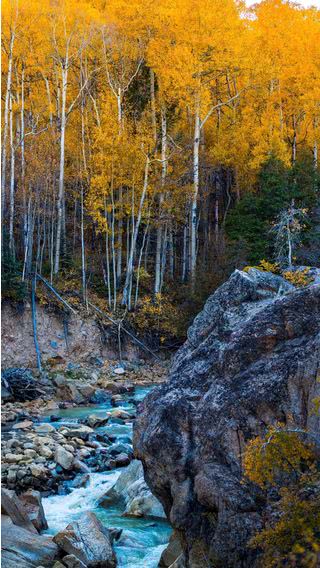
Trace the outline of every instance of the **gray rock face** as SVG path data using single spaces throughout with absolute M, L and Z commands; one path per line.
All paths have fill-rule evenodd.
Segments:
M 134 444 L 136 455 L 143 463 L 146 479 L 155 496 L 162 502 L 167 515 L 180 537 L 184 552 L 186 566 L 194 568 L 204 565 L 249 568 L 257 565 L 256 551 L 247 548 L 248 540 L 263 524 L 264 503 L 254 487 L 243 483 L 242 457 L 247 443 L 253 437 L 264 434 L 267 426 L 278 421 L 286 423 L 291 419 L 296 426 L 319 432 L 319 418 L 314 412 L 313 398 L 319 396 L 320 384 L 317 380 L 320 356 L 320 285 L 314 284 L 302 289 L 296 289 L 280 277 L 253 269 L 247 273 L 236 271 L 209 299 L 189 330 L 187 340 L 174 359 L 168 383 L 156 388 L 143 402 L 139 409 L 134 431 Z
M 51 568 L 58 553 L 58 547 L 52 541 L 50 537 L 35 534 L 24 528 L 13 524 L 9 516 L 2 516 L 1 522 L 2 526 L 1 534 L 2 540 L 2 564 L 3 568 L 35 568 L 42 566 L 46 568 Z
M 89 568 L 113 568 L 117 565 L 111 542 L 111 538 L 109 532 L 101 523 L 93 513 L 84 513 L 79 520 L 67 526 L 64 530 L 59 532 L 52 540 L 68 555 L 73 555 L 85 565 Z

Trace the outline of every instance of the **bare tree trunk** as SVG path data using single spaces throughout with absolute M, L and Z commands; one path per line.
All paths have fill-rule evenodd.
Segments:
M 86 268 L 85 249 L 84 226 L 84 206 L 83 185 L 81 181 L 81 191 L 80 195 L 81 203 L 81 251 L 82 273 L 82 293 L 83 301 L 85 304 L 87 299 L 86 286 Z
M 165 270 L 167 257 L 167 242 L 168 224 L 166 224 L 164 232 L 163 247 L 162 251 L 161 268 L 161 275 L 160 288 L 159 292 L 161 293 L 161 291 L 163 286 L 165 274 Z
M 27 274 L 30 274 L 32 269 L 33 255 L 33 245 L 34 235 L 35 217 L 36 205 L 34 205 L 33 210 L 33 212 L 31 209 L 30 218 L 30 228 L 29 235 L 28 252 L 27 257 L 26 268 Z
M 162 206 L 164 197 L 163 190 L 159 197 L 159 206 L 158 223 L 156 241 L 156 252 L 155 275 L 155 279 L 154 292 L 155 294 L 159 293 L 160 289 L 161 275 L 161 263 L 162 241 L 162 222 L 161 218 L 162 212 Z M 161 185 L 164 189 L 166 179 L 167 171 L 167 128 L 166 113 L 163 107 L 161 114 L 161 158 L 162 164 L 161 181 Z
M 190 267 L 191 277 L 193 288 L 195 283 L 196 269 L 196 257 L 197 235 L 197 204 L 199 189 L 199 158 L 200 136 L 200 102 L 197 100 L 196 106 L 194 130 L 193 153 L 193 193 L 191 205 L 190 234 Z
M 185 282 L 187 274 L 187 256 L 188 245 L 187 247 L 188 239 L 188 233 L 187 235 L 188 229 L 188 227 L 187 218 L 183 229 L 183 250 L 182 265 L 182 269 L 181 278 L 182 282 Z
M 20 112 L 21 120 L 21 140 L 20 144 L 21 154 L 21 183 L 22 187 L 23 207 L 23 237 L 24 247 L 26 246 L 27 232 L 27 200 L 25 182 L 25 139 L 24 141 L 25 133 L 24 108 L 25 107 L 24 88 L 24 76 L 25 72 L 24 65 L 22 69 L 21 84 L 21 114 Z
M 296 119 L 294 115 L 293 118 L 293 132 L 292 151 L 292 166 L 295 166 L 296 162 L 297 150 L 297 140 L 296 123 Z
M 156 146 L 157 138 L 157 133 L 156 112 L 155 91 L 155 77 L 154 72 L 151 68 L 150 71 L 150 93 L 151 103 L 152 123 L 154 142 Z
M 39 267 L 39 274 L 41 275 L 42 273 L 42 269 L 44 254 L 46 240 L 47 224 L 46 216 L 47 212 L 47 197 L 46 197 L 44 205 L 43 225 L 43 237 L 41 248 L 40 258 Z
M 108 300 L 108 304 L 111 309 L 111 291 L 110 272 L 110 268 L 109 247 L 109 228 L 108 215 L 106 207 L 106 200 L 104 200 L 105 213 L 106 227 L 105 248 L 106 256 L 106 273 Z
M 138 300 L 139 292 L 140 273 L 142 258 L 146 240 L 146 236 L 148 232 L 150 216 L 150 209 L 149 211 L 148 222 L 147 222 L 145 230 L 143 236 L 142 244 L 140 250 L 138 263 L 137 278 L 135 294 L 135 298 L 134 307 L 136 308 Z
M 62 67 L 62 96 L 61 119 L 60 149 L 60 160 L 59 183 L 57 206 L 57 223 L 56 244 L 55 257 L 54 274 L 59 273 L 60 262 L 61 240 L 64 211 L 64 175 L 65 153 L 65 141 L 66 119 L 66 102 L 67 90 L 68 68 L 68 57 L 67 55 L 65 61 L 61 63 Z
M 31 218 L 30 220 L 31 214 L 31 195 L 29 198 L 27 214 L 27 235 L 24 252 L 24 259 L 22 275 L 22 281 L 26 280 L 25 279 L 26 272 L 27 266 L 28 253 L 31 224 Z
M 123 192 L 122 187 L 120 187 L 119 190 L 119 213 L 118 228 L 117 251 L 117 282 L 119 283 L 121 279 L 122 273 L 122 247 L 123 225 L 123 206 L 122 208 Z
M 9 111 L 11 96 L 12 71 L 13 59 L 13 50 L 15 38 L 15 31 L 11 30 L 11 34 L 9 50 L 8 59 L 8 69 L 6 91 L 4 112 L 3 129 L 2 152 L 2 160 L 1 197 L 2 215 L 4 211 L 5 201 L 6 174 L 6 161 L 7 143 L 9 124 Z
M 113 310 L 116 310 L 117 300 L 117 285 L 116 262 L 115 239 L 115 207 L 114 203 L 113 174 L 113 166 L 112 169 L 111 191 L 112 209 L 111 232 L 111 239 L 112 257 L 113 279 Z
M 10 196 L 9 219 L 9 250 L 11 255 L 14 256 L 15 251 L 14 242 L 14 220 L 15 198 L 15 148 L 14 144 L 13 121 L 12 98 L 10 96 L 10 117 L 9 121 L 10 125 L 9 129 L 10 131 L 10 145 L 11 159 L 10 182 Z
M 131 307 L 131 298 L 129 293 L 132 280 L 133 272 L 133 264 L 136 247 L 137 238 L 141 220 L 143 208 L 148 186 L 148 180 L 149 172 L 150 160 L 149 156 L 146 156 L 145 172 L 144 177 L 144 182 L 138 211 L 137 222 L 136 220 L 133 236 L 131 243 L 129 259 L 127 270 L 126 279 L 123 292 L 122 305 L 126 306 L 130 311 Z
M 172 224 L 173 223 L 169 222 L 169 237 L 168 241 L 169 247 L 169 273 L 171 280 L 173 280 L 174 274 L 174 250 L 173 233 Z

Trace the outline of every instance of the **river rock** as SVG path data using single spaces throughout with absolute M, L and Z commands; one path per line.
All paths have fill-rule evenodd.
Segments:
M 90 568 L 114 568 L 116 565 L 116 559 L 112 548 L 110 535 L 108 531 L 97 518 L 93 513 L 84 513 L 78 520 L 68 525 L 64 530 L 59 532 L 53 539 L 56 544 L 67 554 L 72 554 Z
M 108 412 L 108 417 L 114 419 L 119 419 L 124 420 L 131 419 L 132 417 L 127 411 L 120 409 L 116 408 Z
M 133 460 L 127 468 L 120 475 L 116 482 L 107 492 L 99 503 L 106 508 L 112 503 L 122 502 L 124 506 L 124 515 L 128 516 L 149 517 L 147 516 L 165 518 L 165 514 L 161 504 L 152 494 L 144 480 L 143 469 L 141 462 L 137 460 Z
M 53 453 L 51 449 L 45 446 L 41 446 L 39 450 L 39 454 L 43 457 L 47 459 L 51 459 L 53 457 Z
M 25 421 L 20 422 L 13 425 L 12 428 L 14 430 L 24 430 L 28 429 L 33 426 L 33 422 L 29 420 L 25 420 Z
M 125 453 L 121 453 L 115 457 L 116 468 L 117 467 L 126 467 L 130 462 L 131 461 L 129 456 Z
M 94 395 L 95 391 L 95 386 L 88 384 L 84 384 L 86 385 L 78 385 L 78 390 L 80 393 L 84 398 L 84 399 L 89 401 L 92 396 Z
M 64 566 L 66 566 L 68 568 L 87 568 L 87 565 L 86 565 L 74 555 L 72 554 L 73 555 L 68 555 L 64 556 L 63 560 Z
M 90 403 L 95 404 L 102 404 L 108 402 L 111 396 L 102 389 L 96 389 L 94 393 L 90 398 Z
M 55 454 L 54 456 L 56 463 L 66 470 L 71 470 L 73 465 L 74 457 L 72 453 L 64 449 L 64 447 L 60 445 L 57 445 L 55 450 Z
M 24 451 L 24 455 L 27 457 L 32 459 L 36 457 L 37 456 L 37 452 L 35 450 L 31 449 L 27 449 Z
M 56 431 L 55 427 L 48 423 L 42 423 L 38 425 L 33 426 L 37 434 L 48 434 L 53 433 Z
M 94 430 L 88 426 L 84 425 L 80 425 L 70 426 L 70 425 L 66 428 L 62 428 L 65 437 L 70 438 L 79 438 L 83 440 L 88 440 L 89 436 L 94 433 Z
M 41 495 L 39 491 L 29 490 L 29 491 L 19 496 L 19 499 L 22 503 L 27 513 L 28 517 L 38 532 L 48 529 L 48 525 L 45 516 L 44 510 L 42 504 Z
M 96 415 L 92 414 L 94 415 L 89 415 L 87 419 L 86 420 L 87 425 L 92 428 L 100 427 L 104 425 L 108 422 L 109 418 L 109 416 L 105 417 L 103 417 Z
M 24 455 L 22 454 L 18 454 L 9 453 L 5 454 L 5 459 L 8 463 L 12 463 L 12 464 L 20 462 L 22 459 L 23 461 Z
M 320 393 L 320 384 L 317 378 L 320 354 L 320 286 L 312 284 L 297 290 L 282 278 L 252 268 L 248 273 L 237 271 L 210 297 L 188 332 L 188 339 L 175 356 L 167 383 L 155 388 L 141 403 L 134 431 L 135 454 L 142 460 L 148 484 L 161 501 L 172 524 L 179 531 L 182 547 L 188 558 L 189 566 L 203 566 L 203 559 L 208 558 L 215 565 L 237 568 L 256 568 L 259 563 L 259 552 L 248 545 L 253 535 L 264 526 L 266 511 L 258 491 L 243 480 L 242 456 L 248 441 L 259 435 L 264 435 L 268 426 L 279 422 L 290 423 L 291 427 L 319 432 L 319 418 L 314 411 L 313 401 Z
M 40 535 L 37 532 L 33 533 L 22 527 L 14 525 L 9 517 L 2 515 L 2 534 L 2 555 L 1 559 L 3 568 L 36 568 L 40 566 L 47 568 L 51 568 L 58 553 L 58 548 L 51 538 L 46 536 Z
M 125 370 L 123 367 L 118 367 L 114 369 L 113 372 L 116 375 L 124 375 L 126 371 Z
M 15 525 L 22 527 L 29 531 L 31 533 L 37 533 L 37 530 L 30 520 L 26 509 L 23 504 L 17 496 L 14 491 L 9 490 L 5 488 L 1 488 L 1 509 L 2 513 L 10 517 L 10 518 Z

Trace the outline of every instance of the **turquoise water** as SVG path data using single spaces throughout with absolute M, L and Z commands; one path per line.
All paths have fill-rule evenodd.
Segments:
M 116 553 L 119 568 L 156 568 L 162 552 L 167 545 L 171 532 L 171 526 L 165 521 L 160 519 L 144 518 L 131 518 L 122 516 L 123 509 L 117 505 L 110 506 L 106 508 L 99 507 L 98 503 L 100 499 L 115 482 L 124 468 L 101 473 L 91 473 L 89 483 L 86 487 L 74 489 L 68 495 L 56 495 L 43 499 L 43 504 L 49 528 L 48 533 L 53 534 L 66 527 L 67 524 L 76 519 L 85 511 L 91 511 L 95 513 L 106 527 L 122 529 L 121 537 L 115 544 L 114 548 Z M 86 407 L 76 407 L 53 412 L 62 419 L 52 424 L 58 427 L 64 424 L 69 424 L 93 414 L 103 416 L 113 407 L 108 403 Z M 132 437 L 132 424 L 111 424 L 97 429 L 117 437 L 120 441 L 123 437 Z M 124 396 L 124 402 L 116 408 L 122 408 L 128 411 L 136 409 L 134 405 L 125 399 L 142 400 L 151 389 L 147 387 L 138 387 L 135 392 Z

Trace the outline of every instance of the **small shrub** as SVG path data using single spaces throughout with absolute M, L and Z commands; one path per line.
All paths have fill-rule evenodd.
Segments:
M 159 343 L 163 345 L 169 340 L 179 337 L 180 332 L 179 325 L 180 317 L 178 308 L 172 304 L 167 296 L 162 294 L 157 294 L 153 300 L 151 296 L 145 296 L 140 302 L 137 310 L 130 315 L 131 322 L 135 328 L 142 334 L 150 334 L 157 338 Z
M 266 272 L 271 272 L 275 274 L 279 274 L 280 272 L 280 268 L 278 263 L 272 263 L 264 259 L 260 261 L 259 265 L 255 266 L 247 266 L 243 268 L 243 271 L 247 272 L 252 268 L 258 269 L 258 270 Z
M 289 270 L 290 271 L 283 271 L 282 276 L 292 284 L 297 287 L 304 287 L 310 284 L 313 280 L 312 276 L 310 276 L 310 268 L 306 268 L 302 270 L 293 271 Z

